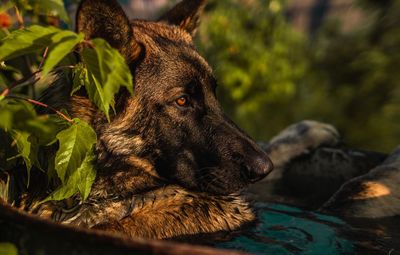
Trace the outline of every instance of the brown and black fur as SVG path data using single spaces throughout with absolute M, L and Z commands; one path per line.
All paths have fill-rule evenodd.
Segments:
M 83 119 L 93 126 L 98 136 L 96 148 L 97 160 L 97 176 L 88 200 L 66 209 L 60 207 L 59 203 L 48 203 L 31 211 L 64 223 L 122 233 L 132 237 L 169 238 L 236 230 L 255 219 L 252 209 L 239 192 L 248 185 L 263 178 L 272 170 L 271 161 L 252 139 L 241 130 L 224 114 L 215 94 L 217 83 L 207 62 L 198 54 L 192 41 L 201 12 L 205 4 L 204 0 L 184 0 L 157 22 L 135 20 L 129 22 L 116 0 L 84 0 L 80 5 L 77 16 L 77 31 L 85 33 L 87 39 L 102 37 L 120 51 L 129 65 L 134 78 L 134 96 L 122 90 L 116 97 L 116 113 L 109 122 L 90 102 L 83 90 L 69 99 L 69 77 L 61 77 L 44 96 L 51 105 L 67 109 L 72 116 Z M 175 101 L 184 95 L 188 105 L 180 106 Z

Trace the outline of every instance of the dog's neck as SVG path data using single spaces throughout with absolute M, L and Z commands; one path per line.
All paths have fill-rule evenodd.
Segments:
M 161 178 L 157 173 L 151 163 L 144 159 L 135 156 L 131 156 L 116 170 L 115 168 L 111 170 L 107 168 L 99 169 L 95 182 L 92 187 L 90 197 L 95 198 L 105 198 L 118 196 L 121 197 L 129 197 L 138 194 L 142 194 L 152 190 L 154 190 L 169 184 Z M 112 170 L 112 173 L 108 172 Z

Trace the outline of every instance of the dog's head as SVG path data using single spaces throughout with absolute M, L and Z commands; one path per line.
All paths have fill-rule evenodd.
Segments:
M 88 39 L 98 37 L 103 38 L 120 51 L 130 65 L 134 80 L 134 96 L 119 95 L 117 115 L 99 131 L 99 139 L 110 160 L 124 160 L 134 157 L 150 162 L 160 177 L 189 189 L 202 191 L 214 194 L 229 194 L 263 178 L 272 170 L 272 164 L 268 157 L 249 136 L 234 124 L 224 113 L 216 98 L 217 83 L 209 66 L 196 50 L 192 41 L 198 22 L 199 16 L 205 4 L 205 0 L 184 0 L 156 22 L 142 21 L 129 21 L 121 8 L 115 0 L 85 0 L 79 7 L 77 18 L 77 30 L 84 33 Z

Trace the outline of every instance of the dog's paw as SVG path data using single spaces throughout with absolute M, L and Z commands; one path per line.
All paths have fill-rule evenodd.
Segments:
M 271 140 L 266 149 L 266 150 L 270 157 L 276 168 L 282 167 L 292 159 L 311 150 L 323 145 L 331 146 L 335 145 L 339 142 L 340 138 L 339 132 L 331 125 L 315 121 L 305 120 L 288 127 L 281 132 Z

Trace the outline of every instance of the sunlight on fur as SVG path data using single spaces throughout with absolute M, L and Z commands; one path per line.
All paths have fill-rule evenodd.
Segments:
M 353 199 L 358 200 L 363 200 L 373 198 L 390 195 L 391 194 L 391 190 L 385 185 L 380 183 L 374 182 L 366 182 L 362 184 L 363 190 L 354 196 L 353 195 Z

